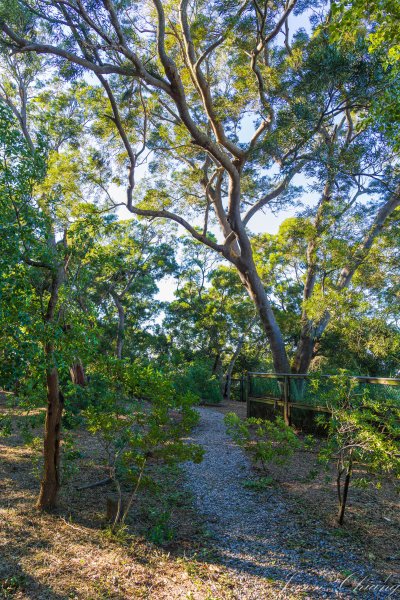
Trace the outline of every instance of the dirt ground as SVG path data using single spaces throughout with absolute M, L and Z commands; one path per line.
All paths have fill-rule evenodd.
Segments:
M 40 514 L 34 507 L 39 487 L 35 464 L 36 453 L 21 443 L 20 435 L 16 432 L 0 439 L 0 599 L 28 600 L 97 599 L 173 599 L 208 600 L 232 597 L 232 583 L 223 568 L 213 563 L 206 546 L 206 537 L 198 517 L 192 509 L 191 498 L 184 489 L 181 470 L 154 464 L 152 468 L 155 484 L 146 488 L 138 498 L 127 527 L 116 536 L 112 535 L 106 521 L 106 500 L 112 493 L 108 486 L 78 491 L 78 485 L 103 479 L 107 475 L 101 465 L 101 449 L 94 438 L 83 432 L 76 433 L 80 452 L 79 472 L 73 480 L 62 488 L 58 510 L 51 514 Z M 0 415 L 9 412 L 0 407 Z
M 315 518 L 332 528 L 333 532 L 346 543 L 346 539 L 353 539 L 361 549 L 382 573 L 400 575 L 400 491 L 393 481 L 385 480 L 380 490 L 372 486 L 360 489 L 353 484 L 350 488 L 344 525 L 340 528 L 336 522 L 337 502 L 334 465 L 327 471 L 318 464 L 317 459 L 319 446 L 318 442 L 312 452 L 302 451 L 297 452 L 288 464 L 280 467 L 271 464 L 268 470 L 275 483 L 286 491 L 290 500 L 296 507 L 296 518 L 312 522 Z M 246 415 L 246 404 L 237 402 L 225 402 L 223 406 L 215 409 L 223 413 L 234 412 L 244 419 Z M 356 470 L 354 480 L 361 474 Z
M 59 508 L 53 514 L 41 514 L 34 508 L 39 486 L 36 470 L 37 451 L 22 444 L 20 433 L 14 430 L 13 434 L 0 439 L 0 599 L 86 600 L 109 599 L 169 599 L 210 600 L 240 598 L 240 590 L 224 568 L 214 560 L 200 517 L 194 511 L 191 497 L 185 489 L 181 470 L 154 464 L 152 468 L 155 484 L 148 486 L 138 498 L 126 529 L 113 536 L 105 520 L 106 499 L 113 492 L 108 486 L 78 491 L 77 486 L 103 479 L 106 475 L 102 463 L 102 451 L 95 439 L 83 431 L 75 433 L 81 455 L 78 461 L 79 470 L 62 489 Z M 312 480 L 307 477 L 315 462 L 315 453 L 302 452 L 285 468 L 270 468 L 276 483 L 284 489 L 295 508 L 290 517 L 307 521 L 312 513 L 335 529 L 345 544 L 348 537 L 356 538 L 364 552 L 372 554 L 381 570 L 393 571 L 399 564 L 400 533 L 398 517 L 398 498 L 392 485 L 387 483 L 382 491 L 351 489 L 347 521 L 344 528 L 338 528 L 335 523 L 336 500 L 333 485 L 325 483 L 325 473 Z M 246 406 L 232 402 L 217 409 L 225 413 L 234 410 L 244 418 Z M 0 403 L 0 414 L 8 414 L 10 410 Z

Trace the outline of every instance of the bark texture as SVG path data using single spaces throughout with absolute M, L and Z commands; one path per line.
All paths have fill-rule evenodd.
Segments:
M 71 381 L 76 385 L 78 385 L 84 387 L 87 385 L 87 381 L 83 365 L 81 361 L 82 360 L 78 360 L 70 367 Z
M 253 301 L 258 313 L 270 345 L 275 373 L 287 373 L 291 370 L 285 347 L 283 336 L 275 317 L 268 297 L 261 280 L 257 272 L 252 259 L 245 262 L 241 258 L 240 277 L 249 295 Z
M 61 430 L 61 422 L 64 403 L 62 395 L 59 388 L 59 381 L 57 368 L 53 367 L 47 374 L 47 405 L 44 436 L 44 467 L 37 507 L 41 510 L 49 510 L 55 507 L 60 484 L 60 452 Z
M 41 510 L 49 510 L 55 507 L 60 483 L 60 455 L 61 425 L 64 403 L 62 394 L 59 385 L 59 377 L 55 357 L 55 348 L 51 329 L 54 323 L 59 294 L 59 290 L 65 279 L 65 268 L 62 262 L 52 274 L 50 296 L 45 317 L 45 323 L 50 341 L 46 342 L 44 348 L 46 357 L 47 369 L 46 377 L 47 385 L 47 403 L 45 423 L 43 452 L 44 456 L 44 467 L 37 507 Z M 51 244 L 56 248 L 54 237 Z

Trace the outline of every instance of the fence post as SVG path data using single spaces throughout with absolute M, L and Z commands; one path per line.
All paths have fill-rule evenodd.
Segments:
M 247 371 L 246 377 L 245 388 L 246 408 L 246 415 L 248 419 L 251 415 L 250 414 L 249 389 L 250 391 L 250 376 L 248 372 Z
M 286 425 L 290 426 L 291 422 L 291 419 L 289 401 L 290 388 L 289 387 L 289 378 L 286 374 L 284 377 L 284 420 Z

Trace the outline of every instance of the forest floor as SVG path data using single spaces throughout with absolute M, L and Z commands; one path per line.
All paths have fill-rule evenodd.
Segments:
M 14 428 L 12 435 L 0 438 L 0 600 L 100 600 L 105 599 L 128 600 L 169 600 L 173 599 L 204 600 L 231 598 L 233 585 L 224 567 L 213 562 L 207 543 L 207 533 L 193 507 L 193 500 L 186 487 L 182 469 L 153 464 L 151 468 L 154 483 L 146 486 L 138 496 L 125 529 L 112 535 L 106 519 L 106 500 L 114 495 L 109 486 L 77 491 L 80 485 L 106 478 L 103 450 L 95 438 L 84 431 L 73 431 L 81 456 L 78 461 L 79 472 L 61 489 L 58 509 L 50 514 L 39 513 L 34 507 L 39 488 L 37 462 L 40 450 L 22 443 L 20 431 Z M 12 412 L 0 405 L 0 416 Z M 39 436 L 41 429 L 30 432 Z
M 37 465 L 38 449 L 24 445 L 18 430 L 0 440 L 0 599 L 28 600 L 167 599 L 204 600 L 331 597 L 332 580 L 343 581 L 352 568 L 358 576 L 367 568 L 383 577 L 392 572 L 395 562 L 387 561 L 380 544 L 368 546 L 374 531 L 387 526 L 386 554 L 395 553 L 393 545 L 396 541 L 391 522 L 380 523 L 381 515 L 393 520 L 391 495 L 376 505 L 377 518 L 361 533 L 354 525 L 340 530 L 333 526 L 326 514 L 304 504 L 306 496 L 287 475 L 276 473 L 276 484 L 269 490 L 258 491 L 245 488 L 246 481 L 254 477 L 254 471 L 240 449 L 234 446 L 226 436 L 221 414 L 232 408 L 227 405 L 220 408 L 201 408 L 202 421 L 193 434 L 194 439 L 205 442 L 207 454 L 202 465 L 185 465 L 183 469 L 152 464 L 153 484 L 147 486 L 138 497 L 126 528 L 117 535 L 111 534 L 105 518 L 106 500 L 112 493 L 108 486 L 78 491 L 79 484 L 100 480 L 104 477 L 102 449 L 94 437 L 83 431 L 75 433 L 80 454 L 78 471 L 62 489 L 59 508 L 52 514 L 41 514 L 33 507 L 38 491 Z M 317 549 L 324 562 L 313 562 L 311 554 Z M 350 588 L 346 587 L 341 597 L 352 597 Z M 0 413 L 9 414 L 10 410 L 0 405 Z M 356 502 L 350 507 L 352 520 Z M 235 409 L 241 412 L 243 407 L 235 403 Z
M 353 481 L 364 474 L 356 468 L 349 494 L 346 510 L 345 523 L 343 527 L 338 526 L 336 519 L 337 511 L 336 472 L 334 463 L 327 471 L 318 464 L 317 457 L 321 443 L 321 439 L 312 451 L 298 451 L 288 463 L 282 466 L 269 465 L 269 473 L 275 485 L 286 494 L 288 501 L 295 504 L 301 512 L 309 515 L 311 523 L 317 518 L 326 525 L 334 536 L 343 539 L 355 540 L 359 545 L 363 554 L 372 561 L 375 567 L 386 576 L 400 575 L 400 488 L 394 484 L 393 480 L 383 480 L 379 489 L 373 486 L 357 487 Z M 214 410 L 224 415 L 229 412 L 234 412 L 242 418 L 246 418 L 246 404 L 237 402 L 225 403 Z
M 353 597 L 355 586 L 364 579 L 364 585 L 382 585 L 386 579 L 390 590 L 357 592 L 357 597 L 372 598 L 388 598 L 398 580 L 400 536 L 397 506 L 398 497 L 389 482 L 380 494 L 370 490 L 351 491 L 346 526 L 338 527 L 335 522 L 336 506 L 335 490 L 332 485 L 325 482 L 326 472 L 309 477 L 309 471 L 315 467 L 316 452 L 299 452 L 289 465 L 282 467 L 271 467 L 269 474 L 270 485 L 263 489 L 258 486 L 259 475 L 242 451 L 226 434 L 223 415 L 232 410 L 244 417 L 244 407 L 232 402 L 219 408 L 200 408 L 201 420 L 192 437 L 193 441 L 202 444 L 207 451 L 201 464 L 186 464 L 189 485 L 195 497 L 196 505 L 212 533 L 211 542 L 220 561 L 227 566 L 233 580 L 242 587 L 242 599 L 258 599 L 274 597 L 266 583 L 275 583 L 281 590 L 281 597 L 310 598 Z

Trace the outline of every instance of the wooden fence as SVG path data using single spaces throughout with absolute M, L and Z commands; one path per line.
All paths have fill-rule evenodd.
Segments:
M 238 380 L 236 398 L 247 403 L 247 417 L 255 416 L 265 418 L 272 418 L 278 414 L 282 415 L 286 423 L 295 425 L 307 430 L 315 431 L 315 416 L 322 413 L 331 414 L 329 399 L 332 397 L 332 376 L 327 375 L 319 376 L 296 374 L 285 374 L 248 372 Z M 367 386 L 369 397 L 382 399 L 387 398 L 394 399 L 400 403 L 400 379 L 369 377 L 350 377 L 356 384 L 354 390 L 354 394 L 361 393 Z

